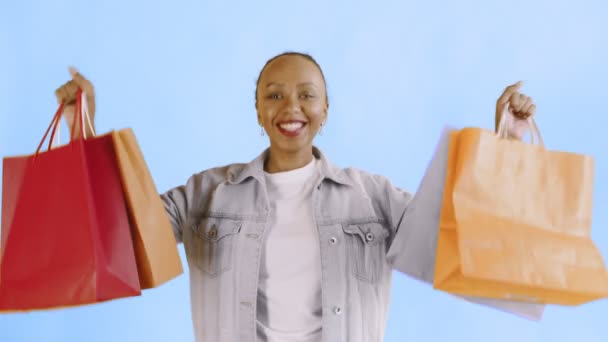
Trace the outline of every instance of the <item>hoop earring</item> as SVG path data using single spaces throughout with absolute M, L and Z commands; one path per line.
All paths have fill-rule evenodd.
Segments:
M 323 127 L 325 123 L 323 123 L 325 122 L 321 123 L 318 133 L 318 135 L 322 136 L 323 134 Z

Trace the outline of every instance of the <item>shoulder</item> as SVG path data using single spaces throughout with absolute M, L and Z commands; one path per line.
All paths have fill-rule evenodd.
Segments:
M 355 187 L 363 190 L 374 191 L 382 191 L 393 187 L 392 182 L 386 177 L 382 175 L 374 173 L 369 172 L 361 169 L 352 167 L 348 167 L 341 170 L 342 175 L 351 185 Z
M 385 176 L 360 169 L 349 167 L 340 170 L 341 178 L 346 181 L 347 185 L 340 188 L 347 189 L 343 193 L 346 198 L 341 199 L 347 201 L 357 198 L 361 199 L 354 202 L 361 203 L 366 202 L 378 219 L 389 224 L 396 230 L 396 225 L 413 197 L 411 193 L 396 186 Z M 358 208 L 361 206 L 353 206 Z
M 373 200 L 382 202 L 397 199 L 401 201 L 409 202 L 413 196 L 410 192 L 397 186 L 388 178 L 382 175 L 351 167 L 342 169 L 342 174 L 355 189 L 364 193 Z
M 245 163 L 232 163 L 203 170 L 199 172 L 194 174 L 189 178 L 188 183 L 192 183 L 214 185 L 227 182 L 235 175 L 237 175 L 248 165 Z
M 321 169 L 325 177 L 329 178 L 339 183 L 350 186 L 355 190 L 359 190 L 369 195 L 379 194 L 396 189 L 397 189 L 388 178 L 382 175 L 370 172 L 354 167 L 350 167 L 342 168 L 332 163 L 328 157 L 323 154 L 320 150 L 315 148 L 312 152 L 317 155 L 321 164 Z

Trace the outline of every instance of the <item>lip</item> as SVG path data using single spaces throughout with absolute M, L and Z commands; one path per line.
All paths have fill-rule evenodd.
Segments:
M 304 129 L 306 128 L 307 124 L 307 122 L 298 120 L 285 120 L 287 121 L 282 121 L 278 122 L 276 126 L 279 132 L 283 135 L 287 137 L 295 137 L 301 134 Z M 303 126 L 295 131 L 288 131 L 281 128 L 280 125 L 284 124 L 288 124 L 289 123 L 301 123 L 302 125 Z

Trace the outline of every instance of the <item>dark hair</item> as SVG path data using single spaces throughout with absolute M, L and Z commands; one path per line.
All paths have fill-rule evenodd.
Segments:
M 265 64 L 261 70 L 259 74 L 256 82 L 255 95 L 255 102 L 257 106 L 257 97 L 259 84 L 261 77 L 263 73 L 266 69 L 269 64 L 279 58 L 285 56 L 296 56 L 301 57 L 313 63 L 317 68 L 321 74 L 324 84 L 326 88 L 326 101 L 328 100 L 327 89 L 327 85 L 325 77 L 323 72 L 320 66 L 314 58 L 310 55 L 305 53 L 290 51 L 288 51 L 275 56 L 268 60 Z

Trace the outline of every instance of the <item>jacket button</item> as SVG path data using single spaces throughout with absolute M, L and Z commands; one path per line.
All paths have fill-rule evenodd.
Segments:
M 337 315 L 341 315 L 342 313 L 342 309 L 339 307 L 335 307 L 334 309 L 334 313 Z
M 368 242 L 372 242 L 374 239 L 374 235 L 371 233 L 367 233 L 366 235 L 366 239 Z
M 332 245 L 335 245 L 337 242 L 338 241 L 336 237 L 331 237 L 330 240 L 329 240 Z
M 213 239 L 217 238 L 217 230 L 215 227 L 213 228 L 209 231 L 207 235 L 209 237 L 207 238 Z

